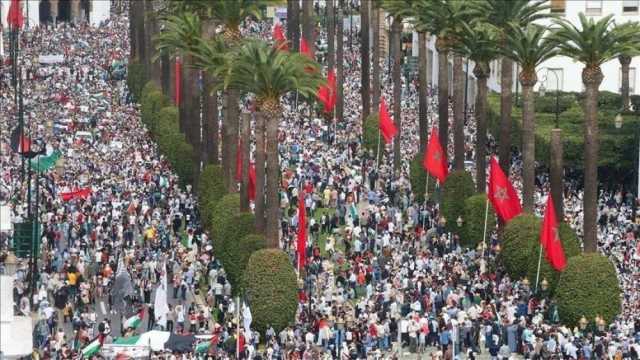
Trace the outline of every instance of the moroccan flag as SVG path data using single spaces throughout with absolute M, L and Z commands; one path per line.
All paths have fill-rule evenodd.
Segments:
M 88 188 L 78 189 L 70 192 L 62 193 L 60 194 L 63 201 L 69 201 L 78 198 L 84 198 L 88 197 L 91 193 L 92 192 L 91 188 L 87 187 Z
M 242 139 L 239 139 L 236 154 L 236 169 L 235 180 L 239 183 L 242 179 L 242 174 L 243 176 L 242 169 L 242 162 L 243 158 L 242 153 L 242 146 L 243 144 Z
M 380 100 L 379 111 L 379 128 L 383 137 L 384 137 L 386 143 L 390 143 L 392 141 L 393 137 L 397 135 L 398 131 L 387 110 L 386 104 L 382 96 Z
M 248 189 L 247 191 L 249 200 L 251 201 L 255 201 L 256 195 L 256 173 L 255 164 L 251 163 L 249 167 L 248 182 Z
M 423 159 L 423 167 L 433 176 L 437 178 L 441 185 L 444 183 L 448 174 L 448 164 L 446 154 L 443 150 L 442 146 L 440 142 L 438 132 L 433 127 L 430 136 Z
M 273 29 L 273 33 L 272 36 L 275 42 L 276 47 L 281 50 L 288 51 L 288 47 L 287 40 L 283 32 L 281 24 L 277 23 L 276 23 Z
M 104 341 L 104 335 L 100 334 L 95 339 L 82 349 L 81 353 L 83 358 L 90 358 L 98 353 Z
M 20 0 L 11 0 L 11 1 L 7 15 L 7 22 L 10 28 L 15 29 L 21 28 L 23 26 L 24 20 L 20 4 Z
M 314 58 L 314 56 L 307 42 L 304 38 L 301 38 L 300 41 L 300 53 L 308 57 L 308 58 L 313 60 Z
M 297 240 L 298 260 L 298 269 L 302 269 L 305 265 L 306 255 L 306 242 L 307 238 L 306 227 L 306 213 L 304 197 L 304 191 L 299 191 L 298 217 L 299 217 L 298 224 Z
M 179 106 L 181 102 L 181 74 L 182 76 L 181 67 L 181 61 L 179 57 L 176 57 L 175 62 L 175 102 L 176 106 Z
M 324 111 L 327 113 L 332 113 L 336 103 L 337 98 L 336 77 L 334 69 L 330 69 L 328 73 L 327 81 L 327 85 L 324 85 L 319 88 L 317 94 L 318 99 L 324 104 Z
M 562 244 L 558 233 L 559 225 L 556 216 L 553 200 L 551 194 L 549 194 L 546 206 L 546 209 L 540 234 L 540 241 L 543 248 L 545 249 L 546 259 L 556 271 L 563 271 L 566 266 L 566 260 Z
M 504 222 L 507 222 L 514 217 L 522 213 L 522 210 L 519 197 L 509 180 L 500 167 L 495 157 L 492 157 L 490 163 L 490 170 L 488 196 L 496 212 Z
M 135 329 L 141 324 L 144 314 L 144 309 L 141 309 L 137 314 L 129 318 L 123 323 L 123 327 L 125 330 L 129 328 L 131 328 Z

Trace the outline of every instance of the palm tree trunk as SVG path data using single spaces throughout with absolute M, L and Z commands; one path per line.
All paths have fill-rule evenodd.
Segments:
M 169 59 L 169 83 L 168 81 L 169 88 L 169 92 L 167 95 L 173 102 L 175 104 L 176 79 L 176 57 L 174 56 L 168 55 Z
M 487 85 L 487 73 L 485 72 L 476 65 L 474 72 L 477 79 L 477 91 L 475 109 L 476 131 L 476 149 L 475 153 L 476 159 L 476 184 L 477 192 L 482 193 L 486 193 L 486 165 L 487 121 L 487 94 L 488 90 Z M 488 68 L 487 64 L 480 65 Z
M 595 252 L 597 249 L 597 212 L 598 178 L 597 168 L 598 162 L 599 140 L 599 132 L 597 120 L 597 104 L 599 92 L 598 88 L 603 79 L 603 75 L 599 67 L 586 67 L 582 73 L 583 82 L 585 86 L 585 107 L 584 111 L 585 117 L 585 128 L 584 143 L 585 147 L 584 160 L 584 188 L 583 207 L 584 215 L 583 232 L 584 252 Z
M 156 77 L 157 73 L 156 69 L 154 69 L 156 63 L 152 61 L 152 56 L 154 52 L 153 44 L 152 40 L 156 33 L 156 21 L 153 9 L 153 5 L 152 0 L 144 0 L 145 10 L 144 14 L 145 20 L 145 55 L 146 53 L 145 62 L 145 67 L 146 65 L 148 79 L 155 81 L 158 86 L 159 84 L 159 77 Z
M 379 108 L 380 96 L 381 91 L 380 86 L 380 73 L 381 69 L 380 64 L 380 8 L 378 7 L 376 1 L 373 4 L 371 24 L 372 30 L 372 58 L 372 94 L 371 98 L 372 106 L 371 105 L 372 112 L 377 112 Z
M 267 160 L 266 209 L 266 232 L 265 236 L 269 247 L 274 248 L 279 248 L 279 195 L 280 171 L 278 153 L 277 147 L 278 143 L 278 127 L 281 114 L 269 114 L 268 119 L 266 122 Z
M 162 93 L 166 96 L 170 98 L 172 96 L 171 91 L 171 61 L 168 52 L 163 52 L 160 57 L 161 65 L 161 83 Z
M 420 153 L 424 153 L 428 135 L 428 104 L 427 81 L 427 57 L 426 36 L 426 32 L 418 32 L 418 72 L 419 108 L 419 148 Z
M 136 57 L 140 63 L 146 64 L 147 59 L 146 55 L 145 32 L 145 9 L 143 1 L 134 1 L 131 6 L 134 8 L 135 31 L 136 41 Z
M 520 83 L 522 86 L 522 109 L 523 113 L 522 128 L 523 180 L 523 208 L 525 212 L 532 213 L 534 209 L 535 173 L 535 122 L 534 99 L 533 87 L 535 84 L 535 80 L 531 81 L 522 81 L 521 78 Z
M 371 103 L 370 82 L 370 44 L 369 13 L 369 1 L 361 1 L 360 4 L 361 28 L 361 87 L 362 109 L 362 124 L 364 129 L 365 119 L 369 116 Z
M 512 92 L 513 70 L 513 61 L 503 56 L 501 64 L 501 108 L 500 131 L 498 149 L 499 159 L 499 163 L 503 171 L 508 175 L 510 170 L 511 150 L 511 133 L 512 119 L 511 115 L 512 107 Z
M 563 154 L 562 133 L 561 129 L 556 128 L 551 130 L 550 153 L 550 186 L 556 212 L 557 219 L 560 221 L 564 221 L 563 208 L 564 187 L 563 184 Z
M 261 112 L 256 112 L 256 126 L 255 130 L 256 142 L 256 193 L 255 206 L 256 230 L 260 233 L 265 233 L 265 167 L 266 163 L 265 130 L 265 115 Z
M 464 170 L 465 151 L 464 132 L 464 83 L 463 60 L 461 56 L 455 54 L 453 61 L 453 85 L 454 89 L 453 97 L 454 139 L 454 170 Z
M 344 39 L 344 25 L 343 16 L 344 0 L 338 0 L 337 19 L 336 48 L 337 46 L 336 57 L 336 70 L 337 95 L 336 108 L 336 121 L 340 122 L 343 120 L 344 106 L 344 102 L 343 98 L 344 92 L 344 45 L 343 47 Z
M 224 123 L 223 128 L 225 133 L 225 137 L 223 141 L 223 157 L 226 153 L 226 158 L 222 158 L 225 170 L 225 183 L 230 194 L 238 191 L 237 183 L 235 179 L 236 171 L 236 155 L 238 142 L 239 138 L 238 133 L 239 128 L 238 124 L 239 116 L 239 107 L 238 103 L 239 99 L 239 91 L 231 88 L 226 91 L 226 97 Z
M 218 110 L 217 103 L 218 101 L 216 92 L 212 93 L 213 85 L 213 78 L 205 72 L 203 82 L 204 87 L 203 94 L 203 137 L 204 147 L 203 162 L 210 164 L 219 164 L 218 157 Z
M 189 67 L 193 60 L 187 56 L 185 63 L 185 83 L 183 87 L 185 91 L 184 96 L 184 109 L 186 118 L 185 123 L 187 127 L 185 132 L 187 140 L 193 147 L 194 181 L 194 189 L 198 181 L 200 170 L 200 165 L 202 156 L 201 143 L 201 103 L 200 90 L 198 86 L 200 73 L 199 71 Z
M 136 58 L 138 49 L 137 39 L 137 35 L 136 33 L 137 29 L 136 25 L 137 11 L 137 7 L 130 3 L 129 8 L 129 32 L 130 48 L 129 59 L 130 61 Z
M 330 70 L 335 68 L 335 22 L 335 13 L 334 0 L 327 0 L 327 6 L 328 20 L 327 24 L 328 44 L 328 66 Z
M 287 22 L 287 26 L 288 38 L 291 42 L 291 47 L 295 53 L 299 51 L 300 35 L 300 9 L 299 0 L 289 0 L 291 7 L 291 15 L 289 19 L 289 11 L 288 13 Z
M 302 1 L 302 31 L 303 37 L 306 41 L 310 48 L 310 49 L 314 49 L 313 28 L 314 27 L 312 10 L 313 8 L 313 1 Z
M 250 210 L 248 192 L 248 183 L 249 161 L 250 153 L 251 131 L 250 133 L 251 125 L 251 114 L 245 112 L 241 114 L 241 129 L 242 149 L 240 149 L 242 156 L 242 174 L 240 190 L 240 211 L 245 212 L 251 211 Z
M 402 20 L 397 17 L 393 19 L 392 30 L 393 62 L 392 78 L 393 80 L 393 102 L 394 122 L 400 134 L 393 140 L 394 148 L 394 170 L 398 176 L 401 166 L 401 134 L 402 130 L 401 111 L 402 84 L 401 77 L 401 40 Z
M 444 152 L 448 154 L 448 144 L 449 110 L 448 95 L 449 91 L 448 72 L 448 51 L 442 49 L 438 49 L 438 103 L 439 125 L 439 136 Z
M 631 58 L 632 57 L 623 55 L 618 58 L 621 65 L 621 92 L 623 107 L 623 111 L 628 111 L 630 103 L 630 87 L 629 78 Z

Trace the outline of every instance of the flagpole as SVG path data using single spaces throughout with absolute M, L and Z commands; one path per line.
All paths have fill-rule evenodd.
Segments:
M 428 199 L 428 192 L 429 178 L 429 174 L 427 171 L 426 176 L 425 193 L 425 205 Z
M 481 274 L 484 270 L 485 256 L 486 244 L 486 240 L 487 228 L 488 218 L 489 200 L 488 195 L 486 199 L 485 211 L 484 228 L 483 232 L 482 249 L 481 260 L 482 258 L 481 267 Z
M 539 257 L 538 261 L 536 277 L 535 286 L 535 293 L 537 293 L 538 289 L 539 278 L 541 266 L 542 252 L 542 244 L 540 244 Z
M 240 298 L 241 297 L 237 296 L 237 334 L 236 353 L 236 359 L 239 359 L 240 349 Z

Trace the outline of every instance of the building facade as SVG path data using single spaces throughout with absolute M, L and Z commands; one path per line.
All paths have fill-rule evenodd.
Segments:
M 57 22 L 73 22 L 81 20 L 88 21 L 95 25 L 97 25 L 109 17 L 111 4 L 112 0 L 24 0 L 20 2 L 22 5 L 22 12 L 25 18 L 25 25 L 30 27 L 42 24 Z M 0 0 L 0 16 L 3 29 L 7 26 L 6 17 L 10 4 L 11 0 Z

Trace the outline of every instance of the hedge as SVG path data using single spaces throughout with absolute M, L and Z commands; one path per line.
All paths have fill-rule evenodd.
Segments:
M 223 182 L 223 174 L 221 166 L 211 164 L 204 167 L 199 178 L 198 194 L 199 205 L 202 222 L 205 228 L 209 228 L 211 221 L 211 216 L 213 208 L 220 198 L 227 192 Z
M 193 179 L 193 147 L 187 143 L 184 134 L 180 133 L 178 122 L 178 111 L 176 107 L 170 106 L 161 109 L 158 113 L 157 118 L 156 139 L 161 153 L 165 155 L 175 171 L 179 176 L 182 184 L 192 183 Z
M 277 333 L 294 322 L 298 304 L 297 297 L 297 284 L 296 275 L 286 253 L 277 249 L 263 249 L 253 253 L 250 258 L 243 277 L 244 290 L 253 314 L 253 325 L 263 335 L 270 324 Z
M 517 280 L 527 275 L 529 261 L 531 258 L 531 251 L 539 242 L 538 238 L 541 224 L 541 220 L 534 215 L 523 213 L 509 221 L 504 228 L 502 236 L 502 250 L 500 253 L 500 260 L 506 271 L 513 279 Z M 530 279 L 530 281 L 535 281 L 535 279 Z
M 579 241 L 575 232 L 567 223 L 560 223 L 559 228 L 559 234 L 566 259 L 580 255 L 582 252 Z M 550 294 L 554 294 L 561 273 L 553 269 L 551 265 L 546 260 L 543 252 L 540 270 L 540 274 L 539 281 L 542 282 L 542 280 L 546 278 L 549 285 L 548 290 Z M 534 285 L 537 273 L 537 268 L 540 248 L 539 244 L 532 249 L 528 267 L 528 277 L 532 284 Z
M 447 222 L 447 228 L 453 232 L 458 232 L 456 221 L 459 216 L 464 216 L 464 201 L 469 197 L 473 195 L 475 186 L 472 177 L 470 173 L 465 171 L 453 171 L 448 176 L 443 186 L 442 201 L 442 214 L 445 218 Z
M 429 198 L 433 200 L 433 195 L 435 191 L 436 181 L 437 181 L 433 176 L 428 175 L 422 164 L 423 160 L 423 155 L 418 153 L 410 163 L 410 181 L 413 193 L 417 202 L 421 203 L 424 202 L 425 189 L 426 185 L 426 177 L 429 176 Z
M 146 72 L 143 64 L 139 63 L 137 59 L 132 59 L 129 63 L 127 67 L 127 85 L 135 101 L 139 101 L 141 99 L 142 93 L 143 88 L 147 82 Z
M 374 156 L 376 156 L 378 144 L 380 134 L 379 133 L 379 124 L 378 113 L 376 112 L 371 114 L 365 119 L 362 137 L 362 145 L 365 149 L 373 152 Z M 384 140 L 380 139 L 380 146 L 384 148 Z
M 213 241 L 218 250 L 218 255 L 224 264 L 225 258 L 231 256 L 228 251 L 231 251 L 231 246 L 226 246 L 230 243 L 237 242 L 245 236 L 255 232 L 255 217 L 252 213 L 246 212 L 239 212 L 231 217 L 226 221 L 222 223 L 217 232 L 218 238 Z
M 571 326 L 575 326 L 581 317 L 585 316 L 591 323 L 598 314 L 609 324 L 621 311 L 620 291 L 619 283 L 614 266 L 605 256 L 595 253 L 589 253 L 570 258 L 565 270 L 561 275 L 555 295 L 555 299 L 558 305 L 559 316 L 562 323 Z
M 242 282 L 242 278 L 251 255 L 255 252 L 267 248 L 266 240 L 263 235 L 257 234 L 249 234 L 232 241 L 227 241 L 223 242 L 224 251 L 221 255 L 221 259 L 228 278 L 234 292 L 237 293 L 241 292 Z
M 162 94 L 161 89 L 156 86 L 155 83 L 150 81 L 145 86 L 142 92 L 142 95 L 140 103 L 141 107 L 141 120 L 147 125 L 154 136 L 156 131 L 155 127 L 157 120 L 158 114 L 162 108 L 167 107 L 170 103 L 168 98 Z
M 485 214 L 487 203 L 487 197 L 483 192 L 472 196 L 464 200 L 463 214 L 463 226 L 460 234 L 461 240 L 461 245 L 467 247 L 474 248 L 482 242 L 484 232 Z M 493 208 L 490 204 L 488 208 L 487 225 L 487 242 L 491 233 L 496 228 L 496 215 Z
M 214 242 L 223 240 L 222 237 L 224 225 L 230 221 L 234 216 L 240 213 L 240 195 L 237 193 L 231 193 L 223 196 L 215 205 L 212 210 L 210 219 L 210 232 Z

